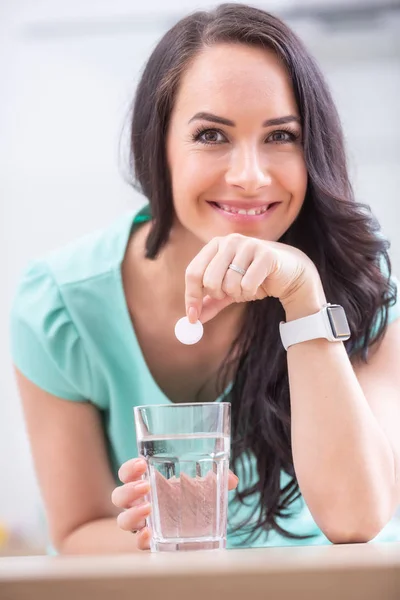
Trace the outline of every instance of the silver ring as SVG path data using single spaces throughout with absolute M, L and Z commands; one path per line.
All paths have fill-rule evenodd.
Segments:
M 246 273 L 246 270 L 232 263 L 231 263 L 228 268 L 242 275 L 243 277 Z

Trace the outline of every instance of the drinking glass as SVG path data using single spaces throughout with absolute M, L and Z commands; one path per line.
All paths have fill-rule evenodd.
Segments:
M 225 548 L 226 542 L 230 445 L 230 402 L 196 403 L 138 406 L 134 408 L 134 415 L 139 456 L 144 457 L 147 463 L 147 475 L 150 485 L 150 499 L 153 508 L 147 523 L 152 530 L 151 551 L 166 551 Z

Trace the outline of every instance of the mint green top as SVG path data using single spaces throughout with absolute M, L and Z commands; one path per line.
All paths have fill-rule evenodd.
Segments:
M 121 266 L 129 238 L 135 225 L 151 219 L 147 206 L 137 214 L 125 214 L 107 228 L 79 239 L 52 253 L 42 260 L 35 260 L 24 273 L 15 298 L 11 315 L 11 343 L 13 360 L 20 371 L 39 387 L 56 396 L 75 402 L 91 402 L 102 412 L 110 459 L 116 483 L 118 467 L 125 461 L 137 455 L 137 450 L 132 409 L 134 405 L 171 403 L 154 380 L 143 357 L 128 311 L 122 283 Z M 252 547 L 330 543 L 317 526 L 302 497 L 291 506 L 293 517 L 279 521 L 281 525 L 293 533 L 313 535 L 311 539 L 304 541 L 291 540 L 273 531 L 268 535 L 262 530 Z M 231 494 L 229 509 L 229 530 L 246 515 L 257 515 L 258 498 L 253 496 L 233 519 L 234 494 Z M 400 540 L 400 522 L 391 521 L 375 540 Z M 243 532 L 228 533 L 228 547 L 245 546 Z M 238 471 L 241 486 L 256 471 L 246 462 L 244 468 L 247 474 Z M 390 321 L 400 317 L 400 309 L 398 304 L 391 308 Z M 285 485 L 288 476 L 282 472 L 281 485 Z M 229 400 L 229 389 L 221 398 Z

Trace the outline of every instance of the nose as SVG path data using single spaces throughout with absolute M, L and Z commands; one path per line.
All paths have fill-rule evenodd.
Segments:
M 256 192 L 261 188 L 272 184 L 272 178 L 268 166 L 262 158 L 259 152 L 256 148 L 243 147 L 237 148 L 232 153 L 229 168 L 226 173 L 225 179 L 228 185 L 236 186 L 242 188 L 246 193 L 251 194 Z

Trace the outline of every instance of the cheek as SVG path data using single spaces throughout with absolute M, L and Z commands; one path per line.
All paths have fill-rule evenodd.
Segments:
M 189 215 L 197 209 L 195 200 L 208 191 L 219 186 L 224 179 L 224 174 L 229 164 L 229 155 L 225 152 L 217 152 L 205 151 L 201 149 L 189 152 L 174 150 L 170 164 L 170 168 L 175 209 L 179 216 Z M 308 175 L 302 149 L 296 151 L 268 156 L 269 167 L 274 176 L 276 182 L 292 196 L 292 206 L 299 210 L 303 202 L 307 187 Z
M 182 196 L 186 196 L 186 200 L 192 199 L 208 189 L 216 180 L 220 176 L 221 169 L 216 160 L 209 154 L 197 152 L 187 155 L 183 155 L 176 160 L 172 166 L 171 172 L 173 192 L 174 198 L 177 203 L 181 201 Z
M 276 174 L 282 186 L 288 191 L 289 191 L 295 201 L 302 203 L 306 192 L 308 176 L 306 165 L 302 154 L 294 154 L 288 158 L 284 163 L 282 163 L 281 168 L 277 169 Z

